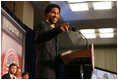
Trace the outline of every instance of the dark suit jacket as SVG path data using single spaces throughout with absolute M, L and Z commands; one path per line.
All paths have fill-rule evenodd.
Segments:
M 6 75 L 5 73 L 2 77 L 2 79 L 11 79 L 10 76 L 10 74 L 8 72 Z
M 58 27 L 57 27 L 53 29 L 51 27 L 49 24 L 50 23 L 44 22 L 40 23 L 37 27 L 36 25 L 35 33 L 36 32 L 35 36 L 36 46 L 36 69 L 35 67 L 36 71 L 36 78 L 41 79 L 45 78 L 46 79 L 55 79 L 56 77 L 56 72 L 55 74 L 56 68 L 56 63 L 57 63 L 55 59 L 55 58 L 57 55 L 57 35 L 61 33 L 63 31 Z

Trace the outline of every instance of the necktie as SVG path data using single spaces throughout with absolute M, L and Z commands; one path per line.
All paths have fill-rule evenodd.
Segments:
M 13 78 L 14 79 L 15 79 L 14 75 Z

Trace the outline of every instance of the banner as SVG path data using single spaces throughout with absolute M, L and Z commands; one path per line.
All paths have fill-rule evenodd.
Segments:
M 10 16 L 9 17 L 9 13 L 8 15 L 5 10 L 1 8 L 2 9 L 1 12 L 1 77 L 8 72 L 8 68 L 11 63 L 15 63 L 20 67 L 21 67 L 23 71 L 24 63 L 24 59 L 25 53 L 24 55 L 25 49 L 25 32 L 19 24 Z

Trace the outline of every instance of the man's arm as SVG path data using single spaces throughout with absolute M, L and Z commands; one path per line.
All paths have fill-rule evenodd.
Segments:
M 42 28 L 45 28 L 41 26 L 37 26 L 35 32 L 36 36 L 35 34 L 35 39 L 37 43 L 39 43 L 43 42 L 48 41 L 55 37 L 63 31 L 58 27 L 55 28 L 47 31 L 43 31 L 45 30 Z
M 35 38 L 36 42 L 39 43 L 51 40 L 53 38 L 62 32 L 67 32 L 65 31 L 69 32 L 69 28 L 68 30 L 69 26 L 69 23 L 64 23 L 61 25 L 59 26 L 61 27 L 57 27 L 53 29 L 47 31 L 46 32 L 44 28 L 45 28 L 43 23 L 40 23 L 40 25 L 36 27 L 36 29 L 35 33 L 36 31 L 35 35 L 36 33 Z

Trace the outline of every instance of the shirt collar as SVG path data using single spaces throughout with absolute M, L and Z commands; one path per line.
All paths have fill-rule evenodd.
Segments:
M 14 79 L 13 78 L 13 76 L 16 80 L 16 76 L 13 75 L 9 73 L 10 74 L 10 78 Z
M 51 25 L 51 24 L 47 19 L 46 22 L 52 27 L 50 28 L 55 28 L 55 25 Z

